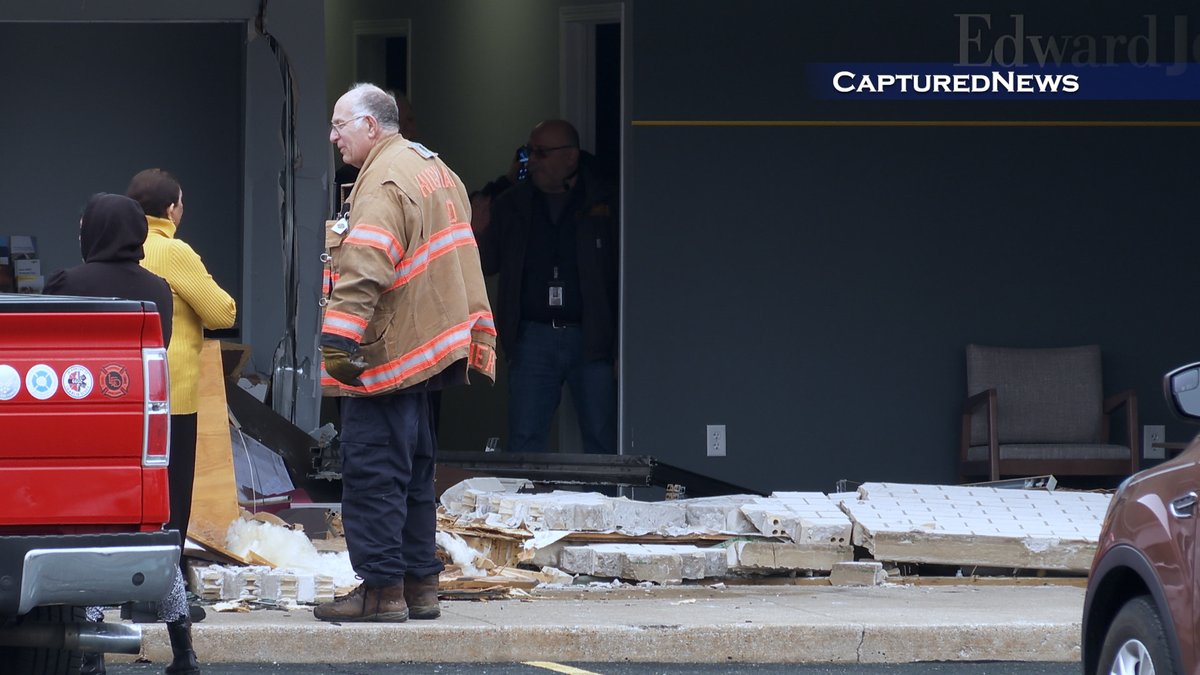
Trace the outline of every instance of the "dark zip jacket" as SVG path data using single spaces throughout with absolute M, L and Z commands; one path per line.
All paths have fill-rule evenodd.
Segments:
M 614 193 L 581 161 L 577 181 L 582 184 L 583 198 L 572 213 L 563 215 L 576 219 L 576 248 L 582 310 L 582 328 L 584 336 L 584 357 L 588 360 L 613 360 L 616 355 L 616 336 L 618 293 L 618 213 Z M 499 291 L 495 309 L 500 341 L 509 359 L 514 352 L 521 315 L 521 286 L 533 214 L 536 190 L 530 181 L 523 181 L 503 193 L 493 202 L 489 226 L 477 235 L 484 275 L 499 274 Z

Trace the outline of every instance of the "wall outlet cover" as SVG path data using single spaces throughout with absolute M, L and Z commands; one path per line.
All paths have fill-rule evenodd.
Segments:
M 706 455 L 710 457 L 722 457 L 726 456 L 726 426 L 722 424 L 720 425 L 706 425 Z
M 1142 450 L 1144 459 L 1165 459 L 1165 447 L 1153 447 L 1156 443 L 1160 444 L 1165 442 L 1165 425 L 1144 425 L 1143 429 Z

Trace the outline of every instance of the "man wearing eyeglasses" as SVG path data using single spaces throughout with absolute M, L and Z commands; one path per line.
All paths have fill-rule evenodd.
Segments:
M 534 127 L 528 141 L 528 178 L 494 199 L 490 219 L 478 219 L 475 227 L 485 274 L 500 274 L 497 313 L 500 339 L 509 363 L 509 452 L 548 452 L 551 425 L 564 383 L 569 387 L 579 420 L 584 452 L 616 453 L 616 384 L 614 366 L 616 337 L 618 253 L 615 196 L 590 167 L 589 156 L 580 150 L 577 130 L 565 120 L 547 120 Z
M 400 135 L 396 100 L 372 84 L 354 85 L 334 106 L 329 137 L 346 163 L 361 169 L 340 218 L 330 223 L 326 233 L 326 268 L 320 343 L 323 393 L 340 397 L 344 529 L 352 567 L 364 583 L 349 594 L 313 610 L 320 620 L 392 622 L 439 617 L 438 574 L 444 568 L 436 556 L 435 437 L 429 412 L 429 392 L 465 382 L 469 368 L 495 380 L 495 330 L 471 227 L 467 193 L 460 179 L 431 150 Z

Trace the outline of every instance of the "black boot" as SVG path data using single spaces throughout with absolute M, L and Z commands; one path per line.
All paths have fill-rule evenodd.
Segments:
M 106 675 L 106 668 L 103 653 L 84 653 L 81 660 L 80 675 Z
M 186 616 L 175 621 L 166 623 L 173 654 L 173 661 L 164 671 L 169 675 L 199 675 L 200 671 L 198 662 L 193 648 L 191 630 L 191 620 Z

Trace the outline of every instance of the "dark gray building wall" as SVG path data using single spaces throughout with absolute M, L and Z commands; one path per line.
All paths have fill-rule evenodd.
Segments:
M 1133 387 L 1140 396 L 1142 423 L 1168 425 L 1168 440 L 1186 440 L 1194 430 L 1169 419 L 1158 380 L 1169 367 L 1200 358 L 1200 323 L 1190 309 L 1200 231 L 1195 225 L 1195 158 L 1200 130 L 1183 127 L 833 127 L 644 125 L 648 121 L 729 120 L 1196 120 L 1195 102 L 988 102 L 888 103 L 826 101 L 813 96 L 804 66 L 813 62 L 953 62 L 958 54 L 957 6 L 946 3 L 861 3 L 815 9 L 808 3 L 635 2 L 630 3 L 631 48 L 624 214 L 623 410 L 626 453 L 653 455 L 697 471 L 760 489 L 832 489 L 837 479 L 936 482 L 955 481 L 959 417 L 965 386 L 964 346 L 971 342 L 1010 346 L 1102 345 L 1107 393 Z M 1029 11 L 1025 21 L 1060 33 L 1136 33 L 1147 29 L 1143 11 L 1075 2 L 1050 14 Z M 705 457 L 705 424 L 728 425 L 728 458 Z M 1168 46 L 1172 8 L 1160 10 L 1160 48 Z M 995 8 L 996 24 L 1013 12 Z
M 129 0 L 119 3 L 83 3 L 72 0 L 47 0 L 36 3 L 0 2 L 0 75 L 6 106 L 0 106 L 0 120 L 8 131 L 4 165 L 0 169 L 0 196 L 9 207 L 0 232 L 38 235 L 45 273 L 78 262 L 78 219 L 87 195 L 100 190 L 122 192 L 135 171 L 155 165 L 173 170 L 184 184 L 186 215 L 179 234 L 198 251 L 214 276 L 239 302 L 238 339 L 251 345 L 254 371 L 280 375 L 274 392 L 296 389 L 278 407 L 306 430 L 316 427 L 319 399 L 314 368 L 324 220 L 330 211 L 328 188 L 332 166 L 325 95 L 323 3 L 319 0 L 264 4 L 254 0 L 216 0 L 164 3 L 153 0 Z M 275 358 L 276 349 L 287 338 L 295 357 L 285 362 Z M 284 219 L 294 223 L 294 250 L 285 250 Z M 258 12 L 265 11 L 261 25 L 276 41 L 277 50 L 255 29 Z M 284 69 L 291 80 L 291 108 L 285 109 Z M 283 178 L 289 166 L 294 170 L 290 181 Z
M 0 227 L 0 234 L 29 234 L 38 236 L 44 274 L 79 263 L 78 223 L 87 196 L 99 191 L 124 193 L 130 178 L 139 170 L 158 166 L 175 173 L 184 187 L 186 210 L 178 235 L 193 244 L 219 283 L 240 300 L 241 227 L 242 27 L 231 23 L 0 23 L 0 75 L 8 105 L 0 106 L 0 125 L 8 129 L 5 156 L 10 159 L 0 171 L 0 201 L 9 205 L 9 216 Z

